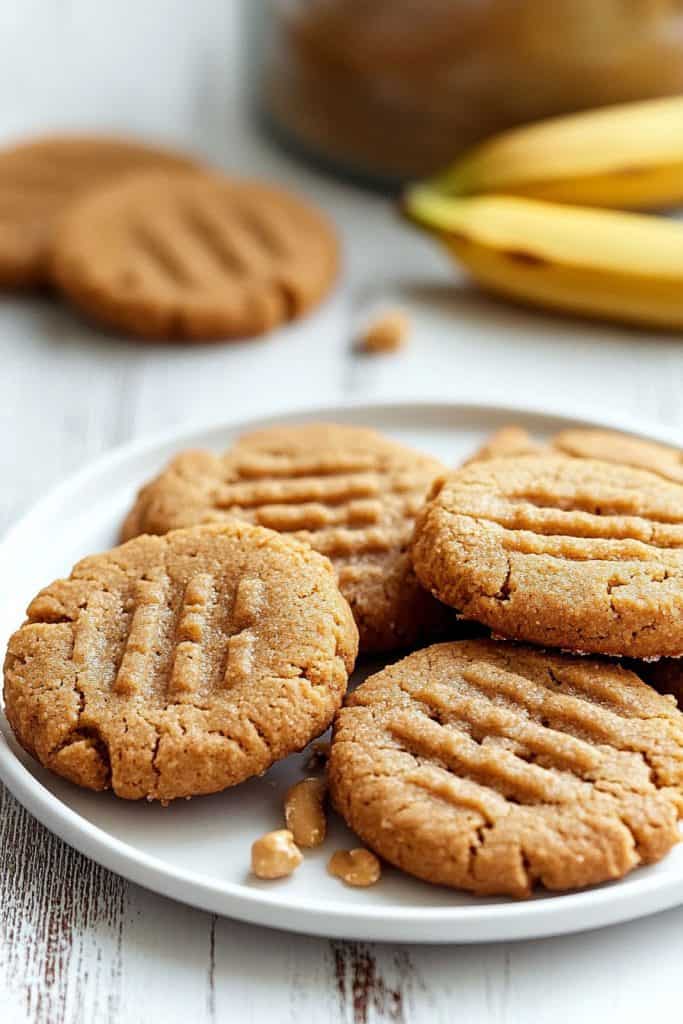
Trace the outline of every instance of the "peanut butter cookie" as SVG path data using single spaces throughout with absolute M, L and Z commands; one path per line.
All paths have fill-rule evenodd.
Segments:
M 683 655 L 683 487 L 652 472 L 608 462 L 554 455 L 521 455 L 473 464 L 438 481 L 417 519 L 412 558 L 419 580 L 441 600 L 499 634 L 520 640 L 582 652 L 646 658 Z
M 494 458 L 499 458 L 522 454 L 537 454 L 547 450 L 544 445 L 534 440 L 526 429 L 512 423 L 500 429 L 490 436 L 479 449 L 462 464 L 469 465 L 476 462 L 487 461 Z
M 163 534 L 170 529 L 235 517 L 300 537 L 331 559 L 338 573 L 340 589 L 350 604 L 360 632 L 362 652 L 390 650 L 414 644 L 420 636 L 433 636 L 455 618 L 424 591 L 415 578 L 408 552 L 414 518 L 434 477 L 445 469 L 437 460 L 409 449 L 369 429 L 319 423 L 299 426 L 274 427 L 242 437 L 236 445 L 220 456 L 202 450 L 180 453 L 156 479 L 142 489 L 122 528 L 123 540 L 141 533 Z
M 11 638 L 5 662 L 6 715 L 21 745 L 49 769 L 79 785 L 96 790 L 112 788 L 119 797 L 162 801 L 219 791 L 263 772 L 276 760 L 304 747 L 328 726 L 343 697 L 357 649 L 357 631 L 328 561 L 305 545 L 249 524 L 235 523 L 175 532 L 165 537 L 141 537 L 111 551 L 79 561 L 69 578 L 49 585 L 29 605 L 26 622 Z
M 614 431 L 581 429 L 569 429 L 559 433 L 552 438 L 552 447 L 557 451 L 574 457 L 596 459 L 617 463 L 643 469 L 679 484 L 683 484 L 683 453 L 677 448 Z
M 678 842 L 677 820 L 683 813 L 683 714 L 631 672 L 610 663 L 486 640 L 440 644 L 414 653 L 365 681 L 349 698 L 336 719 L 328 772 L 333 804 L 363 841 L 389 862 L 421 879 L 483 894 L 529 895 L 536 884 L 550 890 L 572 889 L 619 878 L 640 864 L 658 861 Z
M 134 171 L 154 169 L 176 170 L 195 166 L 195 161 L 185 156 L 132 141 L 96 136 L 54 136 L 30 141 L 0 151 L 0 286 L 13 287 L 45 283 L 49 276 L 50 255 L 56 225 L 71 202 L 89 190 L 109 180 Z
M 683 483 L 683 453 L 680 449 L 657 442 L 646 440 L 620 432 L 600 429 L 573 428 L 562 431 L 555 435 L 545 444 L 535 441 L 526 429 L 516 425 L 508 425 L 492 435 L 487 441 L 464 465 L 495 458 L 535 453 L 539 454 L 557 452 L 579 458 L 596 459 L 641 468 L 678 483 Z
M 259 334 L 303 314 L 327 293 L 337 273 L 338 247 L 334 230 L 322 214 L 295 196 L 273 186 L 202 173 L 157 174 L 152 172 L 133 176 L 97 191 L 71 207 L 56 237 L 53 264 L 53 279 L 75 305 L 98 321 L 149 339 L 214 340 Z

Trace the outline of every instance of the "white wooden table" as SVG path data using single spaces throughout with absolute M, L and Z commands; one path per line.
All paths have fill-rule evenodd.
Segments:
M 244 62 L 237 3 L 226 0 L 133 0 L 94 4 L 79 0 L 26 0 L 0 5 L 0 134 L 3 139 L 52 127 L 111 128 L 183 144 L 230 168 L 278 178 L 308 192 L 336 217 L 347 247 L 343 285 L 322 310 L 304 322 L 261 341 L 213 347 L 147 347 L 99 334 L 47 299 L 2 298 L 0 311 L 0 525 L 4 526 L 56 481 L 108 448 L 160 428 L 240 413 L 266 412 L 274 405 L 379 396 L 507 397 L 643 415 L 674 427 L 682 427 L 683 341 L 541 317 L 485 300 L 458 282 L 438 252 L 396 219 L 386 201 L 319 177 L 275 151 L 253 131 L 242 101 Z M 392 947 L 287 936 L 188 909 L 129 884 L 76 854 L 33 820 L 0 788 L 0 1020 L 2 1024 L 164 1021 L 302 1022 L 508 1022 L 641 1021 L 674 1018 L 681 987 L 683 908 L 628 925 L 574 937 L 486 947 Z M 398 300 L 412 310 L 415 328 L 408 350 L 370 362 L 351 355 L 350 340 L 355 321 L 376 302 Z

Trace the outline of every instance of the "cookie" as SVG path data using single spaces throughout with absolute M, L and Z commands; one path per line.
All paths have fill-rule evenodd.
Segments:
M 683 453 L 679 449 L 656 442 L 645 440 L 615 431 L 580 429 L 569 429 L 556 434 L 552 440 L 552 447 L 558 451 L 574 457 L 598 459 L 643 469 L 679 484 L 683 484 Z
M 59 220 L 72 201 L 90 189 L 118 176 L 142 169 L 176 170 L 196 166 L 194 161 L 180 154 L 121 139 L 93 136 L 56 136 L 31 141 L 0 151 L 0 286 L 11 287 L 44 284 L 49 278 L 50 255 L 54 233 Z
M 659 861 L 678 840 L 677 820 L 683 813 L 683 715 L 631 672 L 611 663 L 493 641 L 482 640 L 440 644 L 417 652 L 371 677 L 350 696 L 336 718 L 328 772 L 332 803 L 362 840 L 390 863 L 426 881 L 482 893 L 527 897 L 536 886 L 560 891 L 617 879 L 639 865 Z
M 536 443 L 527 430 L 517 425 L 508 425 L 492 435 L 488 440 L 464 465 L 495 458 L 525 454 L 558 452 L 578 458 L 597 459 L 644 469 L 678 483 L 683 483 L 683 452 L 679 449 L 660 443 L 642 439 L 616 431 L 597 429 L 575 428 L 564 430 L 553 436 L 547 444 Z
M 531 454 L 540 453 L 545 450 L 544 446 L 534 441 L 527 430 L 517 425 L 507 425 L 497 431 L 471 456 L 462 464 L 466 466 L 476 462 L 487 461 L 491 459 L 521 454 Z
M 93 193 L 71 208 L 56 237 L 52 270 L 57 285 L 78 308 L 99 322 L 149 339 L 212 340 L 260 334 L 301 315 L 326 295 L 337 273 L 338 247 L 334 230 L 321 213 L 293 195 L 270 185 L 207 174 L 161 174 L 152 172 L 129 177 Z
M 297 426 L 274 427 L 242 437 L 236 445 L 220 456 L 206 451 L 189 451 L 179 454 L 157 478 L 142 489 L 122 528 L 123 540 L 142 533 L 162 534 L 171 529 L 237 517 L 302 538 L 331 559 L 338 573 L 340 589 L 350 604 L 359 629 L 362 652 L 390 650 L 414 644 L 419 638 L 443 630 L 453 617 L 417 584 L 408 553 L 415 515 L 434 477 L 445 469 L 437 460 L 409 449 L 369 429 L 317 423 Z
M 683 487 L 654 473 L 618 464 L 553 454 L 517 456 L 473 464 L 438 481 L 417 518 L 412 555 L 418 579 L 441 600 L 501 635 L 519 640 L 576 651 L 640 658 L 683 655 Z
M 26 623 L 11 637 L 5 662 L 5 711 L 20 744 L 47 768 L 77 784 L 95 790 L 112 789 L 119 797 L 163 801 L 215 792 L 264 772 L 273 762 L 301 748 L 326 729 L 341 702 L 357 650 L 357 631 L 328 561 L 303 544 L 249 524 L 235 523 L 176 532 L 164 537 L 144 537 L 77 563 L 68 579 L 56 581 L 41 591 L 28 607 Z

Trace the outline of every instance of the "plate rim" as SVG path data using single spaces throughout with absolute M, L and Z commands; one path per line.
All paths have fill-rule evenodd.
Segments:
M 494 904 L 434 907 L 348 904 L 341 900 L 301 901 L 273 891 L 257 889 L 182 868 L 144 851 L 91 822 L 54 794 L 24 765 L 7 740 L 4 713 L 0 735 L 0 777 L 14 796 L 36 819 L 70 846 L 128 880 L 176 900 L 249 923 L 327 937 L 400 942 L 465 942 L 504 941 L 571 933 L 640 917 L 683 903 L 683 874 L 667 872 L 642 878 L 633 876 L 615 884 L 524 902 L 506 901 Z M 400 412 L 415 416 L 430 410 L 464 412 L 471 416 L 485 414 L 567 419 L 578 425 L 616 429 L 679 446 L 676 430 L 626 412 L 598 413 L 576 404 L 501 401 L 493 397 L 440 396 L 383 398 L 361 397 L 331 403 L 272 406 L 259 416 L 241 412 L 219 420 L 183 424 L 112 448 L 70 475 L 31 504 L 0 538 L 0 564 L 14 540 L 27 530 L 46 504 L 59 502 L 107 470 L 166 446 L 192 443 L 192 438 L 205 433 L 254 428 L 274 420 L 318 416 L 323 419 L 367 410 L 370 417 Z M 408 936 L 395 934 L 399 923 L 412 930 Z

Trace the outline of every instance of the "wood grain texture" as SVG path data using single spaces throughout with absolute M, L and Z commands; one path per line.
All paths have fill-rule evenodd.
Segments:
M 123 881 L 67 847 L 28 815 L 2 787 L 0 791 L 0 848 L 3 852 L 0 879 L 0 975 L 4 990 L 12 999 L 16 1013 L 23 1008 L 26 1021 L 97 1020 L 117 1020 L 121 991 L 122 949 L 126 887 Z
M 442 394 L 550 402 L 556 400 L 649 417 L 682 428 L 683 350 L 679 340 L 541 316 L 483 298 L 453 279 L 451 266 L 431 244 L 397 222 L 384 200 L 319 177 L 271 149 L 250 127 L 241 96 L 241 44 L 235 0 L 195 0 L 190 18 L 185 0 L 151 0 L 114 5 L 28 0 L 0 6 L 2 138 L 65 125 L 118 129 L 188 146 L 224 165 L 288 182 L 323 204 L 339 223 L 346 245 L 344 287 L 312 317 L 261 341 L 214 348 L 147 348 L 117 337 L 101 335 L 46 299 L 2 298 L 0 312 L 0 528 L 69 472 L 117 443 L 177 424 L 266 412 L 273 406 L 356 397 Z M 0 794 L 0 1023 L 7 1024 L 116 1024 L 201 1022 L 373 1024 L 533 1024 L 674 1019 L 671 1003 L 679 998 L 682 910 L 584 936 L 487 947 L 414 947 L 328 941 L 267 931 L 184 907 L 125 882 L 77 854 L 41 827 L 4 790 Z M 391 357 L 365 361 L 349 354 L 356 323 L 376 302 L 409 307 L 413 330 L 406 349 Z

